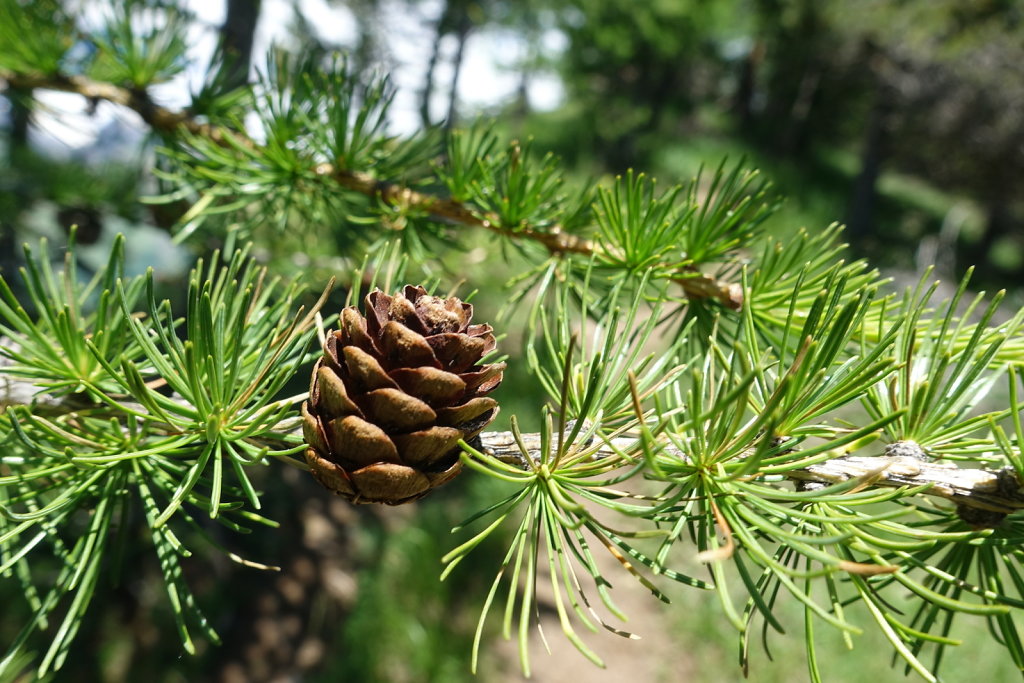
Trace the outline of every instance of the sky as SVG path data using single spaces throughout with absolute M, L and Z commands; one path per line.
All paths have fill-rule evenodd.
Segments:
M 91 115 L 86 110 L 88 103 L 77 95 L 42 91 L 36 96 L 43 109 L 37 116 L 33 142 L 56 156 L 95 158 L 109 155 L 115 150 L 137 150 L 139 141 L 145 134 L 144 126 L 134 114 L 102 102 Z M 384 0 L 382 23 L 388 27 L 388 45 L 395 62 L 390 67 L 391 79 L 397 90 L 390 117 L 391 133 L 408 133 L 419 127 L 418 90 L 421 86 L 432 41 L 431 24 L 442 7 L 440 2 L 418 2 L 413 10 L 403 2 Z M 460 103 L 471 110 L 483 109 L 515 94 L 519 78 L 510 68 L 525 50 L 525 43 L 510 31 L 490 29 L 471 34 L 466 46 L 458 92 Z M 320 37 L 329 43 L 352 44 L 356 36 L 356 24 L 347 7 L 329 4 L 326 0 L 264 0 L 254 44 L 254 69 L 262 68 L 269 46 L 288 40 L 287 27 L 292 19 L 293 5 L 297 3 Z M 175 109 L 188 105 L 190 89 L 198 88 L 217 42 L 217 31 L 225 16 L 225 0 L 187 0 L 182 4 L 195 13 L 197 20 L 189 35 L 191 63 L 179 77 L 150 89 L 158 104 Z M 533 78 L 528 94 L 533 109 L 550 110 L 560 103 L 563 91 L 555 75 L 538 74 Z M 447 108 L 447 88 L 452 70 L 450 59 L 456 49 L 454 38 L 442 44 L 442 63 L 436 71 L 436 82 L 440 85 L 430 106 L 435 119 L 441 118 Z M 101 25 L 107 3 L 99 0 L 82 0 L 80 19 L 86 24 Z M 542 50 L 553 55 L 565 49 L 564 36 L 553 30 L 543 35 Z

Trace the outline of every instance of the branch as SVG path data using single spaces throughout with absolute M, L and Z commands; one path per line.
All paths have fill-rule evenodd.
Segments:
M 331 178 L 346 189 L 379 199 L 387 204 L 420 210 L 440 220 L 463 226 L 484 228 L 513 239 L 527 239 L 541 244 L 554 254 L 574 254 L 588 255 L 601 252 L 602 247 L 589 240 L 567 233 L 557 226 L 543 231 L 530 228 L 503 226 L 497 216 L 481 213 L 463 202 L 416 191 L 408 187 L 379 180 L 368 174 L 323 163 L 313 169 L 316 175 Z M 90 99 L 107 101 L 133 110 L 154 130 L 170 134 L 183 130 L 222 145 L 227 145 L 227 135 L 231 135 L 235 143 L 256 145 L 243 131 L 234 131 L 198 121 L 186 111 L 174 111 L 155 104 L 144 89 L 131 89 L 81 76 L 26 74 L 0 69 L 0 80 L 8 88 L 53 90 L 78 94 Z M 737 284 L 720 282 L 711 276 L 693 270 L 673 279 L 691 299 L 712 299 L 733 310 L 741 309 L 743 303 L 742 290 Z
M 484 228 L 503 235 L 511 234 L 541 243 L 553 253 L 574 253 L 588 255 L 594 253 L 595 247 L 591 241 L 565 232 L 558 226 L 548 231 L 539 231 L 528 228 L 519 228 L 511 230 L 500 225 L 494 217 L 482 217 L 462 202 L 416 191 L 404 186 L 376 179 L 370 174 L 341 169 L 329 164 L 319 164 L 314 170 L 315 175 L 331 177 L 341 186 L 368 196 L 375 196 L 390 205 L 417 208 L 449 222 L 468 226 Z
M 7 88 L 52 90 L 77 94 L 94 101 L 105 101 L 134 110 L 153 129 L 165 132 L 173 132 L 181 127 L 193 133 L 218 139 L 216 132 L 212 126 L 199 123 L 183 112 L 177 112 L 155 105 L 145 91 L 121 87 L 108 83 L 91 79 L 83 76 L 59 74 L 46 76 L 35 74 L 22 74 L 0 69 L 0 80 L 5 82 Z
M 861 479 L 861 488 L 874 487 L 927 487 L 922 493 L 943 498 L 956 504 L 964 521 L 979 527 L 995 526 L 1006 515 L 1024 508 L 1024 491 L 1012 468 L 997 470 L 961 468 L 950 462 L 930 462 L 890 446 L 887 456 L 843 456 L 787 473 L 788 478 L 804 489 L 847 482 L 853 479 Z M 40 390 L 39 386 L 26 379 L 5 374 L 1 370 L 11 362 L 0 356 L 0 414 L 8 407 L 22 405 L 50 415 L 74 412 L 83 408 L 73 397 L 55 397 Z M 483 451 L 502 461 L 524 469 L 529 467 L 511 432 L 483 432 L 479 437 Z M 595 459 L 614 457 L 619 452 L 636 448 L 636 439 L 621 437 L 599 447 L 594 455 Z M 535 433 L 520 434 L 530 458 L 537 462 L 542 454 L 540 435 Z M 298 434 L 302 429 L 293 417 L 280 424 L 280 433 Z M 664 452 L 685 460 L 686 454 L 667 446 Z M 144 405 L 131 404 L 133 408 L 145 413 Z
M 798 483 L 798 487 L 805 489 L 843 483 L 855 479 L 861 480 L 861 488 L 874 487 L 901 488 L 927 487 L 922 493 L 947 499 L 956 504 L 964 521 L 979 527 L 995 526 L 1005 515 L 1024 509 L 1024 491 L 1012 468 L 994 470 L 961 468 L 950 462 L 929 462 L 912 455 L 894 454 L 874 456 L 843 456 L 787 473 L 788 477 Z M 512 432 L 487 432 L 480 435 L 483 451 L 502 461 L 524 469 L 528 467 Z M 619 452 L 636 448 L 636 439 L 617 438 L 598 448 L 593 458 L 614 457 Z M 542 453 L 540 434 L 520 434 L 530 458 L 538 461 Z M 686 455 L 673 448 L 666 448 L 665 453 L 685 460 Z

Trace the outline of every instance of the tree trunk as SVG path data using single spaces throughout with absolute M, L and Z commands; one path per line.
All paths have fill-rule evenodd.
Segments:
M 740 65 L 740 71 L 736 91 L 734 95 L 732 108 L 740 127 L 741 133 L 746 134 L 753 123 L 753 101 L 756 88 L 758 70 L 764 54 L 764 42 L 758 39 Z
M 822 66 L 816 62 L 807 66 L 803 71 L 798 91 L 791 108 L 784 134 L 781 138 L 780 152 L 786 156 L 801 156 L 810 147 L 810 130 L 811 112 L 818 93 L 822 77 Z
M 515 121 L 520 124 L 524 122 L 530 111 L 529 94 L 529 88 L 532 72 L 532 68 L 524 64 L 520 73 L 512 112 L 512 116 Z
M 854 243 L 862 242 L 874 233 L 874 217 L 877 201 L 876 188 L 882 165 L 888 154 L 889 121 L 893 108 L 892 94 L 884 84 L 879 84 L 875 100 L 865 127 L 861 157 L 861 169 L 855 181 L 847 220 L 849 236 Z
M 15 226 L 18 222 L 18 217 L 28 204 L 30 200 L 24 184 L 26 180 L 22 179 L 15 183 L 10 193 L 12 200 L 0 215 L 0 276 L 4 277 L 20 300 L 24 300 L 23 281 L 15 275 L 22 264 Z M 10 129 L 7 142 L 7 165 L 17 169 L 18 161 L 28 148 L 28 137 L 33 99 L 31 89 L 10 88 L 5 94 L 10 104 Z
M 981 237 L 972 249 L 974 253 L 973 262 L 987 265 L 992 263 L 991 254 L 992 250 L 999 238 L 1012 233 L 1018 228 L 1005 198 L 999 197 L 994 197 L 989 199 L 986 206 L 986 218 L 984 228 Z
M 661 125 L 665 111 L 673 97 L 678 102 L 678 93 L 687 91 L 689 87 L 687 83 L 689 72 L 686 64 L 661 64 L 659 74 L 656 79 L 651 78 L 651 83 L 647 88 L 648 115 L 644 123 L 639 129 L 640 134 L 646 134 L 656 132 Z M 688 97 L 683 104 L 686 110 L 691 110 L 692 102 Z
M 220 67 L 224 90 L 232 90 L 247 84 L 252 58 L 254 36 L 261 8 L 261 0 L 228 0 L 225 21 L 221 28 L 220 56 L 222 61 Z
M 446 131 L 450 131 L 454 127 L 457 116 L 457 90 L 464 57 L 465 46 L 472 27 L 472 21 L 466 13 L 459 17 L 458 24 L 455 32 L 458 40 L 456 53 L 453 62 L 454 69 L 450 86 L 448 111 L 444 126 Z
M 434 79 L 435 71 L 440 54 L 440 48 L 442 40 L 446 32 L 445 30 L 449 20 L 449 10 L 450 6 L 446 3 L 435 23 L 434 30 L 434 37 L 421 91 L 419 109 L 422 127 L 427 128 L 432 124 L 430 113 L 430 101 L 434 91 L 435 83 Z
M 7 94 L 10 105 L 10 131 L 9 142 L 11 151 L 23 149 L 28 146 L 28 133 L 31 117 L 33 94 L 31 89 L 10 89 Z

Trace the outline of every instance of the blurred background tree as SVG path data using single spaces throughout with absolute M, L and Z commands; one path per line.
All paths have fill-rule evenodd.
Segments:
M 391 123 L 403 132 L 494 114 L 502 128 L 564 158 L 580 177 L 643 169 L 669 183 L 693 175 L 700 164 L 744 157 L 767 172 L 790 204 L 773 218 L 772 230 L 781 235 L 846 217 L 853 249 L 899 275 L 935 262 L 954 281 L 967 263 L 981 264 L 979 286 L 1016 284 L 1024 274 L 1024 200 L 1017 190 L 1024 178 L 1024 9 L 1012 0 L 982 2 L 870 0 L 658 0 L 630 5 L 593 0 L 416 0 L 153 2 L 137 4 L 159 12 L 160 21 L 180 22 L 188 42 L 171 63 L 161 65 L 160 102 L 186 104 L 189 90 L 210 103 L 274 68 L 265 59 L 271 39 L 284 50 L 326 56 L 343 49 L 356 73 L 393 72 L 398 89 Z M 293 558 L 279 576 L 216 565 L 216 575 L 191 577 L 214 607 L 227 645 L 182 662 L 177 641 L 160 641 L 171 619 L 137 583 L 111 593 L 111 610 L 79 637 L 77 655 L 84 668 L 61 671 L 62 680 L 201 680 L 268 680 L 284 674 L 381 680 L 457 680 L 465 675 L 465 642 L 417 622 L 411 615 L 443 614 L 456 632 L 471 633 L 474 604 L 463 613 L 454 607 L 483 593 L 488 582 L 466 564 L 458 581 L 434 581 L 446 531 L 463 517 L 458 497 L 421 503 L 414 519 L 348 506 L 323 495 L 309 479 L 289 472 L 279 481 L 267 478 L 269 517 L 302 533 L 252 536 L 245 554 Z M 136 273 L 154 264 L 168 292 L 181 287 L 189 263 L 223 244 L 224 234 L 180 247 L 169 232 L 188 225 L 190 202 L 140 203 L 139 197 L 159 194 L 167 188 L 154 155 L 160 134 L 106 103 L 9 86 L 0 94 L 0 270 L 7 275 L 22 265 L 19 244 L 44 235 L 62 244 L 63 231 L 77 226 L 84 269 L 98 269 L 116 232 L 132 233 L 127 267 Z M 56 41 L 69 48 L 66 72 L 97 51 L 127 48 L 125 36 L 97 36 L 91 30 L 126 3 L 80 0 L 2 1 L 0 23 L 15 27 L 26 43 Z M 718 678 L 730 646 L 706 642 L 706 618 L 678 626 L 678 640 L 701 637 L 702 647 L 719 655 L 688 663 L 694 680 Z M 294 243 L 261 242 L 281 272 L 309 271 L 310 280 L 329 274 L 337 260 L 308 261 Z M 495 651 L 491 679 L 515 667 Z M 848 680 L 878 678 L 878 670 L 860 665 Z M 470 499 L 489 482 L 459 482 Z M 163 24 L 150 26 L 151 38 L 167 30 Z M 393 660 L 395 650 L 417 656 Z M 483 296 L 481 308 L 499 306 Z M 655 671 L 671 681 L 674 671 Z
M 767 169 L 794 206 L 780 223 L 814 225 L 845 215 L 853 247 L 898 268 L 913 268 L 918 248 L 933 254 L 938 240 L 949 264 L 986 263 L 994 282 L 1016 282 L 1024 265 L 1018 230 L 1024 210 L 1014 192 L 1024 167 L 1021 115 L 1022 10 L 1017 2 L 813 2 L 801 0 L 656 1 L 636 8 L 589 0 L 531 0 L 527 2 L 283 2 L 258 2 L 225 2 L 218 21 L 216 8 L 179 6 L 200 43 L 189 55 L 198 62 L 175 88 L 197 83 L 204 62 L 224 70 L 221 87 L 236 85 L 251 69 L 258 24 L 263 10 L 262 54 L 271 35 L 283 46 L 348 51 L 358 71 L 392 71 L 400 83 L 401 122 L 405 128 L 495 112 L 518 134 L 536 137 L 539 148 L 554 150 L 584 173 L 642 168 L 665 178 L 689 176 L 698 162 L 744 156 Z M 25 171 L 3 183 L 4 223 L 34 196 L 53 201 L 66 219 L 97 211 L 88 224 L 98 226 L 104 213 L 126 214 L 124 185 L 95 186 L 103 172 L 76 190 L 49 180 L 27 180 Z M 35 144 L 29 149 L 32 92 L 6 91 L 6 155 L 10 159 L 47 150 L 61 149 L 52 132 L 34 134 Z M 35 22 L 63 13 L 87 24 L 104 3 L 43 3 Z M 60 157 L 98 157 L 103 140 L 64 147 Z M 107 135 L 138 137 L 104 117 Z M 464 81 L 467 63 L 478 81 Z M 542 103 L 530 106 L 531 88 Z
M 568 158 L 615 172 L 639 166 L 671 178 L 691 171 L 695 159 L 717 154 L 746 155 L 768 169 L 784 193 L 797 202 L 797 216 L 812 225 L 843 206 L 853 247 L 900 268 L 908 268 L 920 244 L 931 254 L 938 239 L 950 263 L 982 262 L 993 265 L 988 274 L 1004 282 L 1020 278 L 1020 250 L 1013 227 L 1021 225 L 1022 208 L 1012 189 L 1019 182 L 1024 151 L 1020 113 L 1022 9 L 1019 3 L 829 2 L 763 0 L 748 2 L 652 2 L 630 8 L 582 0 L 549 4 L 546 9 L 568 45 L 550 61 L 562 78 L 566 95 L 558 108 L 537 117 L 527 130 Z

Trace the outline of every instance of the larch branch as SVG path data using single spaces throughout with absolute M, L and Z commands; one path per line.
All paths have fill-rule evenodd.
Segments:
M 557 226 L 544 230 L 518 226 L 514 228 L 502 225 L 496 216 L 481 213 L 463 202 L 417 191 L 408 187 L 375 178 L 369 174 L 324 163 L 316 166 L 313 171 L 318 175 L 331 178 L 345 189 L 379 199 L 387 204 L 420 210 L 440 220 L 459 225 L 483 228 L 514 239 L 527 239 L 542 245 L 554 254 L 576 254 L 587 255 L 600 252 L 601 245 L 567 232 Z M 24 74 L 0 69 L 0 81 L 13 88 L 53 90 L 77 94 L 92 100 L 102 100 L 134 110 L 145 123 L 157 131 L 168 134 L 184 131 L 223 144 L 228 133 L 237 141 L 240 137 L 254 143 L 241 131 L 229 131 L 219 126 L 203 123 L 186 111 L 176 111 L 157 105 L 144 89 L 127 88 L 81 76 L 58 74 Z M 742 308 L 742 289 L 734 283 L 722 283 L 712 276 L 693 271 L 674 279 L 690 299 L 712 299 L 733 310 Z
M 922 460 L 908 455 L 894 454 L 873 456 L 842 456 L 785 473 L 789 480 L 806 484 L 832 485 L 859 479 L 862 487 L 913 488 L 924 487 L 922 494 L 944 498 L 956 504 L 958 508 L 976 511 L 984 516 L 960 514 L 964 519 L 980 527 L 990 525 L 979 520 L 1001 521 L 1002 517 L 1024 508 L 1024 491 L 1012 469 L 995 470 L 962 468 L 951 462 Z M 0 412 L 12 406 L 31 406 L 34 410 L 51 415 L 73 412 L 84 407 L 73 397 L 56 397 L 40 391 L 40 387 L 27 379 L 4 373 L 3 368 L 11 363 L 0 355 Z M 484 452 L 502 461 L 523 469 L 530 467 L 526 457 L 538 462 L 542 456 L 541 435 L 534 433 L 520 434 L 527 452 L 525 457 L 511 432 L 492 431 L 479 434 L 480 444 Z M 639 447 L 635 439 L 620 437 L 599 446 L 592 455 L 595 459 L 616 457 L 619 452 L 636 452 Z M 298 433 L 300 429 L 293 418 L 281 423 L 281 433 Z M 685 460 L 686 454 L 667 446 L 663 453 Z M 145 412 L 145 406 L 130 404 L 140 412 Z
M 786 473 L 786 477 L 793 481 L 827 486 L 859 479 L 862 487 L 909 488 L 924 487 L 922 494 L 947 499 L 961 508 L 968 508 L 1000 517 L 1024 508 L 1024 491 L 1014 472 L 1009 469 L 994 470 L 962 468 L 953 463 L 944 461 L 926 461 L 907 455 L 848 456 L 835 458 Z M 512 432 L 486 432 L 480 435 L 483 451 L 502 461 L 524 469 L 529 466 Z M 617 438 L 607 445 L 601 445 L 594 454 L 593 458 L 616 457 L 619 452 L 638 451 L 636 439 Z M 540 434 L 521 434 L 529 458 L 535 461 L 540 459 L 542 452 Z M 685 454 L 667 447 L 664 453 L 686 460 Z

